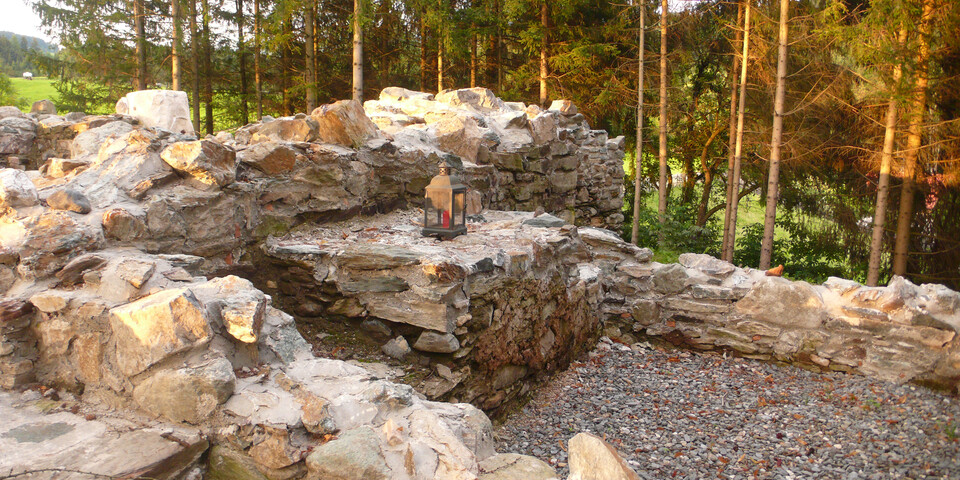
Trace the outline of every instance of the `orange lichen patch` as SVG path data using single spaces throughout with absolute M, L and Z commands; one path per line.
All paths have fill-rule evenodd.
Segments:
M 443 262 L 436 264 L 423 264 L 422 268 L 425 275 L 427 275 L 433 281 L 444 283 L 452 282 L 460 280 L 464 278 L 466 273 L 459 265 Z

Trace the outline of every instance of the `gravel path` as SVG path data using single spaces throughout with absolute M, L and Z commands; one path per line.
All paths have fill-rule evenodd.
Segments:
M 618 449 L 642 478 L 835 479 L 960 478 L 960 400 L 916 386 L 898 385 L 842 373 L 818 374 L 796 368 L 710 354 L 611 345 L 602 342 L 585 363 L 577 363 L 544 386 L 521 412 L 514 413 L 497 430 L 498 450 L 530 454 L 554 464 L 563 479 L 567 475 L 565 443 L 578 432 L 587 431 L 604 437 Z

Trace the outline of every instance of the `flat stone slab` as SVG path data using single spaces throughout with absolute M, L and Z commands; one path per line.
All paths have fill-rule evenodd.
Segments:
M 19 403 L 19 395 L 0 391 L 0 474 L 21 475 L 16 478 L 33 479 L 78 479 L 99 476 L 117 478 L 139 478 L 172 479 L 194 464 L 208 447 L 207 441 L 194 430 L 160 424 L 153 427 L 145 427 L 112 418 L 108 420 L 87 420 L 82 416 L 66 412 L 44 414 L 36 405 Z

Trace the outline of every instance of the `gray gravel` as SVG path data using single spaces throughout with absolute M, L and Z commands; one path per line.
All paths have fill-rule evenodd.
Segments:
M 889 479 L 894 478 L 960 478 L 960 400 L 913 385 L 899 385 L 841 373 L 819 374 L 795 368 L 718 355 L 601 344 L 584 363 L 578 363 L 546 384 L 522 410 L 512 415 L 497 429 L 498 449 L 536 456 L 556 466 L 564 478 L 567 474 L 566 441 L 582 430 L 606 437 L 644 479 L 751 478 Z

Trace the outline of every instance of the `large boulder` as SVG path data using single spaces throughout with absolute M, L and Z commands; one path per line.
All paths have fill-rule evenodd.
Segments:
M 116 107 L 116 113 L 129 115 L 137 119 L 146 127 L 155 127 L 177 133 L 191 134 L 195 133 L 190 117 L 189 102 L 186 92 L 169 90 L 142 90 L 129 93 L 118 101 Z
M 173 370 L 161 370 L 135 387 L 133 394 L 134 399 L 139 406 L 149 412 L 173 421 L 196 424 L 207 418 L 232 395 L 236 382 L 236 378 L 231 364 L 226 358 L 217 358 L 200 365 L 181 368 Z
M 318 127 L 317 123 L 314 119 L 301 114 L 295 117 L 286 117 L 264 122 L 256 132 L 251 135 L 250 143 L 257 143 L 269 141 L 300 142 L 312 142 L 316 140 Z
M 36 114 L 57 115 L 57 110 L 55 105 L 50 99 L 46 99 L 36 101 L 32 104 L 30 113 Z
M 310 115 L 318 122 L 318 138 L 325 143 L 331 143 L 352 148 L 359 148 L 369 139 L 378 136 L 379 130 L 375 124 L 368 118 L 360 102 L 356 100 L 342 100 L 335 103 L 321 106 L 314 110 Z
M 436 95 L 436 101 L 454 107 L 467 109 L 479 113 L 483 113 L 498 112 L 506 109 L 504 102 L 500 99 L 489 89 L 480 87 L 468 88 L 452 90 L 444 90 Z
M 397 102 L 412 99 L 418 99 L 428 101 L 432 101 L 435 99 L 433 94 L 411 90 L 400 87 L 387 87 L 382 90 L 379 96 L 379 101 L 388 101 Z
M 243 343 L 256 343 L 264 321 L 267 304 L 266 296 L 248 280 L 232 275 L 217 278 L 196 287 L 192 290 L 200 301 L 209 306 L 216 305 L 213 309 L 218 310 L 222 324 L 228 335 Z
M 560 480 L 555 470 L 548 464 L 534 457 L 510 453 L 494 455 L 479 463 L 480 474 L 478 480 Z
M 20 116 L 8 116 L 0 120 L 0 155 L 28 155 L 35 151 L 35 142 L 37 135 L 37 125 L 32 119 Z
M 0 207 L 27 207 L 35 205 L 39 202 L 38 192 L 34 185 L 27 175 L 21 170 L 8 168 L 0 169 Z
M 573 102 L 569 100 L 562 99 L 560 100 L 554 100 L 551 104 L 548 110 L 558 112 L 563 115 L 570 116 L 576 115 L 578 113 L 578 109 Z
M 315 448 L 306 459 L 306 464 L 311 478 L 319 478 L 327 480 L 384 480 L 392 478 L 391 472 L 384 458 L 378 434 L 371 427 L 361 427 L 341 433 L 338 438 Z
M 201 140 L 197 141 L 172 143 L 161 152 L 161 158 L 169 165 L 175 169 L 191 176 L 202 183 L 207 185 L 223 187 L 233 182 L 236 177 L 236 153 L 231 149 L 217 142 L 209 140 Z
M 72 141 L 70 147 L 70 152 L 74 159 L 76 158 L 91 154 L 96 155 L 107 138 L 123 136 L 134 129 L 130 123 L 122 121 L 112 121 L 100 126 L 84 131 L 77 135 Z
M 482 140 L 482 134 L 476 121 L 472 117 L 452 116 L 446 116 L 432 125 L 436 138 L 437 145 L 441 151 L 460 156 L 464 160 L 476 164 L 479 150 Z
M 76 221 L 70 213 L 59 211 L 49 211 L 37 216 L 28 218 L 22 223 L 23 231 L 22 240 L 19 244 L 20 263 L 18 269 L 22 275 L 41 278 L 54 273 L 74 258 L 80 256 L 85 252 L 100 249 L 104 240 L 100 228 Z
M 257 143 L 238 153 L 238 160 L 242 163 L 249 165 L 269 175 L 274 175 L 286 173 L 292 170 L 296 166 L 297 152 L 287 144 L 282 142 L 268 141 L 267 142 Z
M 209 341 L 213 334 L 207 318 L 205 309 L 189 289 L 170 289 L 153 294 L 131 303 L 112 309 L 110 321 L 116 340 L 116 360 L 121 372 L 128 376 L 133 376 L 173 355 L 203 344 Z
M 616 450 L 609 444 L 597 436 L 587 433 L 579 433 L 570 440 L 568 449 L 570 474 L 569 480 L 639 480 L 639 476 L 630 468 Z
M 747 316 L 759 321 L 786 328 L 803 329 L 816 329 L 821 325 L 826 316 L 823 299 L 819 292 L 806 282 L 796 282 L 777 277 L 764 277 L 755 284 L 745 297 L 736 303 L 736 311 L 740 314 Z

